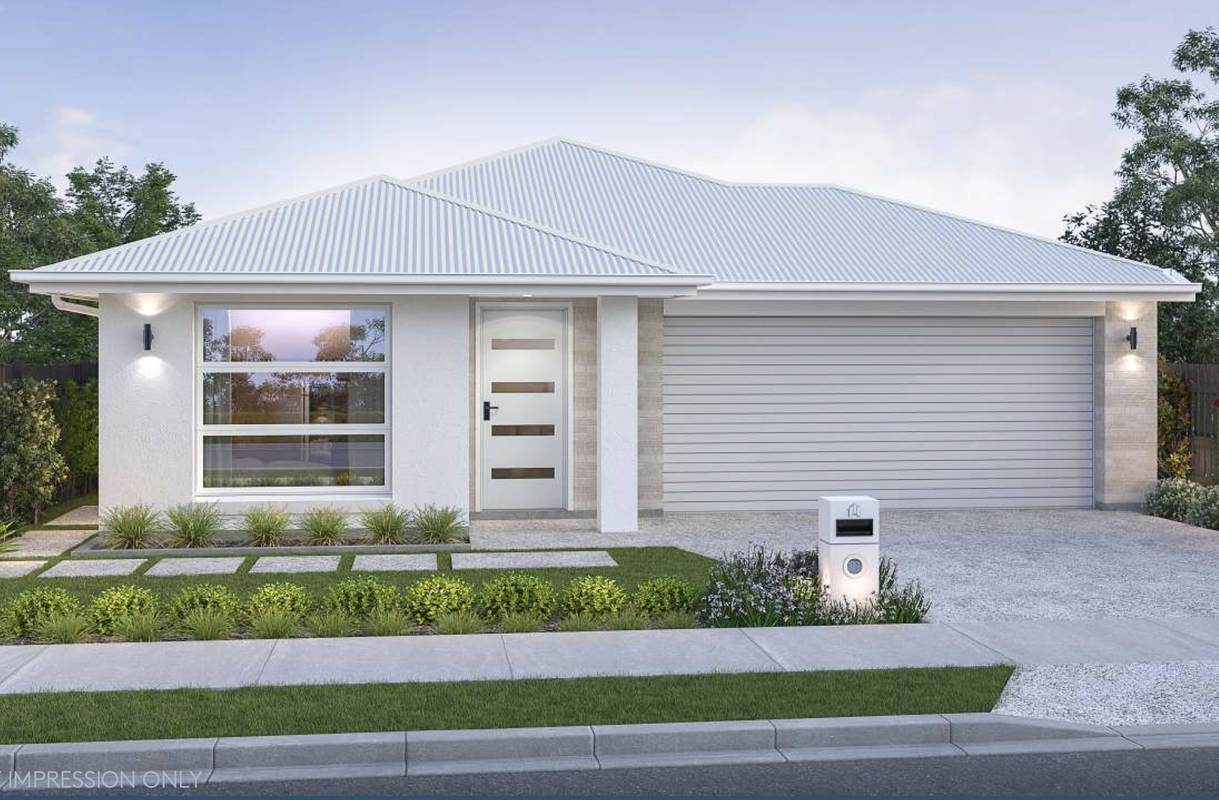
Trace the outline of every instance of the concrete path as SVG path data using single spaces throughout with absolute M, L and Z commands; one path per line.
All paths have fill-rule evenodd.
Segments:
M 57 556 L 74 547 L 95 534 L 93 530 L 33 530 L 22 534 L 16 541 L 16 547 L 11 551 L 0 554 L 0 558 L 24 558 Z
M 1065 630 L 1046 620 L 1037 627 L 1002 621 L 968 627 L 945 624 L 743 629 L 713 629 L 311 639 L 22 646 L 0 647 L 0 694 L 77 690 L 164 689 L 187 687 L 226 688 L 249 685 L 438 681 L 624 675 L 700 674 L 721 672 L 798 671 L 943 666 L 976 666 L 1000 663 L 1038 666 L 1050 664 L 1122 664 L 1137 661 L 1158 648 L 1188 662 L 1219 662 L 1219 626 L 1206 621 L 1130 620 L 1128 629 L 1100 620 L 1075 622 Z M 1124 648 L 1136 637 L 1141 649 L 1125 653 Z
M 51 525 L 99 525 L 99 507 L 95 505 L 83 505 L 42 524 Z

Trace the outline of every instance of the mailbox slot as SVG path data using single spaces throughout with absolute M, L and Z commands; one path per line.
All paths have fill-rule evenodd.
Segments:
M 865 519 L 841 519 L 835 520 L 836 526 L 836 535 L 842 537 L 872 537 L 874 534 L 874 520 L 870 518 Z

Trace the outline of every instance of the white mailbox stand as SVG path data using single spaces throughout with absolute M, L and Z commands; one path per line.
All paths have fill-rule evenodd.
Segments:
M 856 603 L 871 603 L 878 590 L 879 564 L 879 501 L 870 496 L 824 496 L 819 498 L 818 511 L 818 547 L 820 579 L 830 598 Z

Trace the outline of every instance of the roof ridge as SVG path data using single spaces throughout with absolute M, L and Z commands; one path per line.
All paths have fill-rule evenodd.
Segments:
M 386 178 L 387 182 L 405 191 L 411 191 L 481 213 L 549 235 L 620 258 L 628 259 L 637 263 L 675 275 L 693 276 L 698 274 L 673 266 L 669 265 L 592 240 L 488 207 L 410 183 L 400 179 Z

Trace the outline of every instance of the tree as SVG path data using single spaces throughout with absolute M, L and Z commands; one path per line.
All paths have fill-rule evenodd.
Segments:
M 181 203 L 170 187 L 176 177 L 160 164 L 148 164 L 141 175 L 135 176 L 125 167 L 116 167 L 107 159 L 100 159 L 91 171 L 78 167 L 69 174 L 67 198 L 61 198 L 49 180 L 8 162 L 7 157 L 20 141 L 16 127 L 0 124 L 0 363 L 58 363 L 96 359 L 96 323 L 93 319 L 54 310 L 47 296 L 30 294 L 25 286 L 10 281 L 9 271 L 30 269 L 162 233 L 197 222 L 200 218 L 192 203 Z
M 1138 82 L 1119 88 L 1113 117 L 1118 128 L 1136 133 L 1137 141 L 1124 152 L 1117 173 L 1118 185 L 1111 200 L 1067 217 L 1063 241 L 1172 269 L 1203 286 L 1196 303 L 1163 303 L 1159 305 L 1160 350 L 1169 361 L 1219 361 L 1219 114 L 1219 96 L 1210 98 L 1187 77 L 1163 80 L 1145 76 Z M 1219 33 L 1213 28 L 1189 32 L 1174 52 L 1173 66 L 1180 74 L 1201 73 L 1219 88 Z
M 7 518 L 33 517 L 36 521 L 38 510 L 51 502 L 58 488 L 68 476 L 68 469 L 57 447 L 60 437 L 60 429 L 53 411 L 56 395 L 54 382 L 27 380 L 0 385 L 0 418 L 5 422 L 0 427 L 0 512 Z

